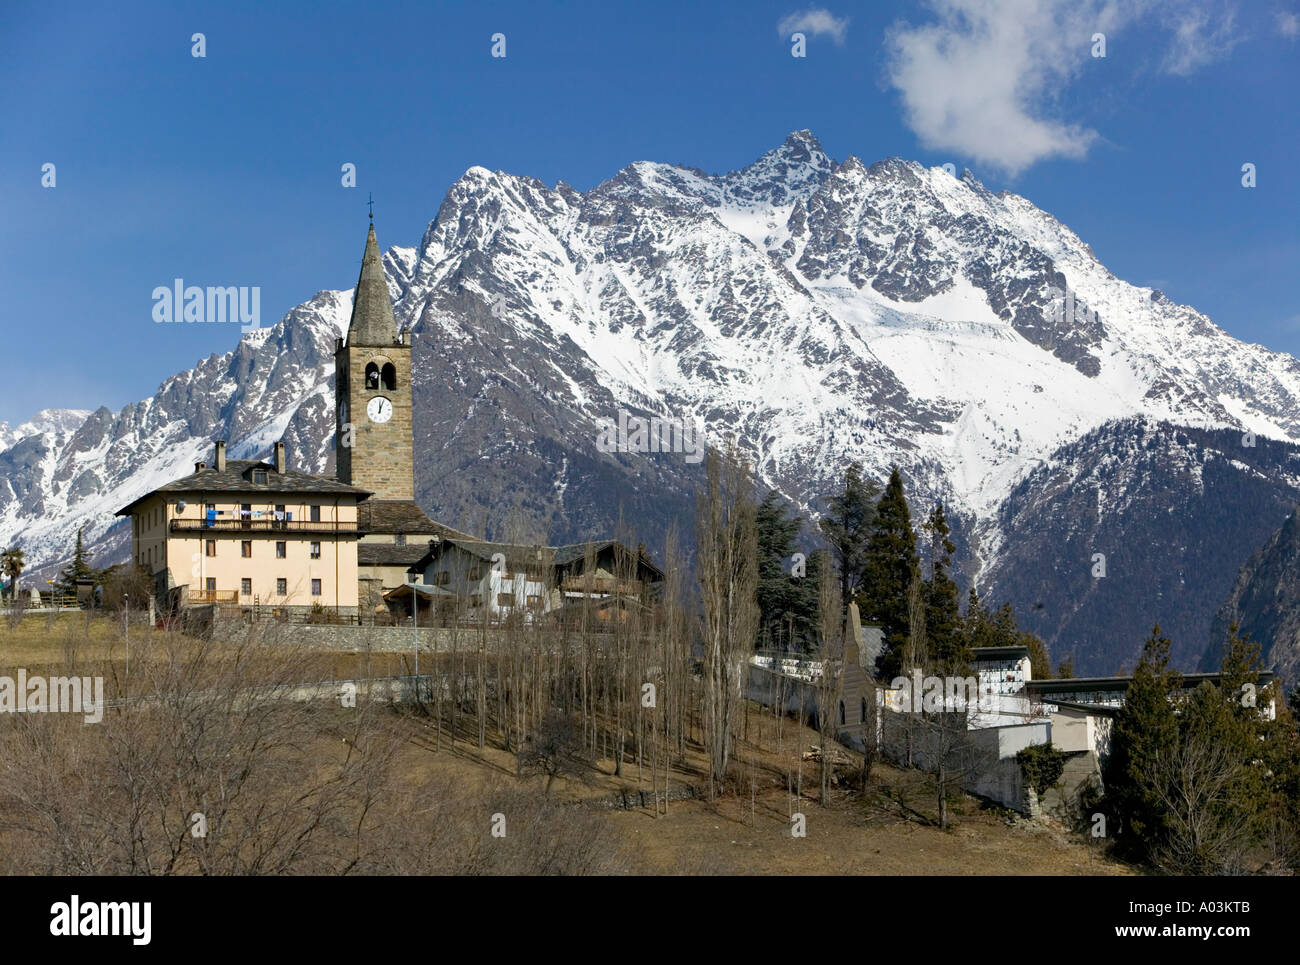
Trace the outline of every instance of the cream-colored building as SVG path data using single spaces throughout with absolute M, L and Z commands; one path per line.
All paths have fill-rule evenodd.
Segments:
M 240 607 L 257 615 L 278 616 L 294 611 L 325 609 L 343 615 L 355 615 L 358 605 L 358 506 L 370 496 L 367 491 L 330 479 L 287 469 L 283 443 L 276 443 L 273 462 L 226 460 L 225 442 L 216 442 L 213 464 L 197 463 L 194 473 L 158 488 L 117 513 L 132 518 L 132 558 L 153 576 L 159 599 L 173 607 L 218 604 Z
M 427 553 L 432 541 L 473 538 L 430 519 L 414 499 L 411 349 L 409 332 L 398 332 L 373 224 L 368 233 L 347 334 L 335 344 L 336 478 L 316 476 L 287 469 L 283 443 L 276 443 L 273 463 L 226 459 L 225 442 L 217 442 L 213 465 L 197 464 L 194 474 L 164 485 L 119 511 L 118 515 L 132 517 L 132 558 L 154 576 L 159 601 L 173 608 L 209 604 L 235 605 L 259 615 L 321 608 L 370 620 L 389 611 L 382 594 L 409 581 L 407 570 Z

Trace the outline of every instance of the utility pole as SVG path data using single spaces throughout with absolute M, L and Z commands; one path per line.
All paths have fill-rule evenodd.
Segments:
M 124 602 L 124 636 L 126 656 L 125 679 L 125 688 L 129 695 L 129 595 L 124 594 L 123 598 Z

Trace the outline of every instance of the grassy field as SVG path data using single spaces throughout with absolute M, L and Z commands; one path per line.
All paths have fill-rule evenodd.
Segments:
M 556 778 L 549 799 L 596 814 L 622 845 L 628 871 L 661 874 L 1106 875 L 1135 873 L 1089 841 L 1049 822 L 1031 823 L 960 793 L 949 800 L 952 827 L 942 831 L 936 825 L 937 806 L 924 774 L 876 765 L 864 790 L 858 782 L 862 757 L 840 748 L 840 779 L 826 808 L 816 803 L 817 763 L 805 757 L 818 742 L 817 732 L 750 706 L 732 768 L 729 790 L 710 803 L 700 797 L 670 801 L 665 815 L 646 808 L 624 810 L 609 805 L 625 791 L 651 791 L 650 762 L 625 759 L 619 772 L 608 757 L 593 761 L 577 778 Z M 480 749 L 476 718 L 461 711 L 454 734 L 425 714 L 391 710 L 389 724 L 400 738 L 400 749 L 387 765 L 385 780 L 398 797 L 423 794 L 431 787 L 454 788 L 467 795 L 522 787 L 542 796 L 544 777 L 518 778 L 515 756 L 491 729 Z M 16 627 L 0 620 L 0 675 L 24 668 L 30 673 L 120 673 L 126 658 L 121 623 L 66 613 L 55 618 L 29 617 Z M 293 679 L 344 679 L 409 672 L 409 653 L 354 654 L 316 652 L 297 655 Z M 202 648 L 199 640 L 138 627 L 131 630 L 133 694 L 144 662 L 167 648 Z M 685 758 L 669 768 L 668 788 L 680 795 L 707 789 L 707 762 L 700 744 L 690 743 Z M 332 736 L 310 741 L 319 761 L 346 752 L 346 744 Z M 805 815 L 806 838 L 791 835 L 791 813 Z
M 802 757 L 817 744 L 817 732 L 785 720 L 779 742 L 774 721 L 750 706 L 752 743 L 741 742 L 735 767 L 736 787 L 713 803 L 700 799 L 669 802 L 666 817 L 647 808 L 598 810 L 628 848 L 633 870 L 652 874 L 913 875 L 1124 875 L 1137 873 L 1082 838 L 1051 822 L 1032 823 L 964 794 L 954 795 L 949 804 L 952 826 L 946 831 L 936 827 L 937 805 L 922 773 L 876 765 L 866 790 L 837 787 L 827 808 L 816 803 L 817 764 Z M 444 731 L 442 752 L 434 752 L 429 722 L 411 718 L 407 745 L 395 764 L 395 774 L 413 784 L 448 776 L 459 786 L 482 791 L 514 780 L 514 756 L 490 743 L 481 751 L 470 727 L 453 744 Z M 635 762 L 624 762 L 622 777 L 615 776 L 612 760 L 597 760 L 587 782 L 557 780 L 551 794 L 557 799 L 594 804 L 622 791 L 651 790 L 648 770 L 638 778 Z M 692 745 L 685 764 L 670 770 L 669 788 L 706 787 L 707 775 L 701 747 Z M 784 773 L 802 770 L 803 794 L 797 797 L 788 790 Z M 807 837 L 792 837 L 790 813 L 804 813 Z M 860 768 L 861 757 L 841 748 L 850 772 Z M 543 782 L 539 776 L 526 783 L 540 792 Z

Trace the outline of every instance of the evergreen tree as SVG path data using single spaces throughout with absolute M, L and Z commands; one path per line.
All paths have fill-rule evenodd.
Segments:
M 1278 824 L 1289 825 L 1293 835 L 1300 836 L 1300 741 L 1290 710 L 1282 700 L 1278 682 L 1261 685 L 1262 647 L 1247 635 L 1240 635 L 1236 622 L 1230 625 L 1220 670 L 1220 683 L 1226 703 L 1238 724 L 1245 729 L 1244 754 L 1256 764 L 1250 768 L 1244 792 L 1252 806 L 1251 815 L 1255 832 L 1262 837 L 1268 836 Z M 1271 720 L 1263 711 L 1270 705 L 1276 709 Z M 1294 847 L 1300 848 L 1299 836 Z
M 757 508 L 756 520 L 759 560 L 759 577 L 757 596 L 760 612 L 758 647 L 777 649 L 807 649 L 815 638 L 818 624 L 818 584 L 824 553 L 813 553 L 806 559 L 804 576 L 794 576 L 788 562 L 797 550 L 797 540 L 804 526 L 804 519 L 796 513 L 787 516 L 783 498 L 774 491 L 768 493 Z
M 840 597 L 846 607 L 861 583 L 866 562 L 866 553 L 876 514 L 876 500 L 881 487 L 873 480 L 863 478 L 861 463 L 852 463 L 846 471 L 843 491 L 830 497 L 826 514 L 819 520 L 819 528 L 830 547 L 830 551 L 840 582 Z
M 90 566 L 84 547 L 82 529 L 78 528 L 73 558 L 67 567 L 61 570 L 53 586 L 55 593 L 71 596 L 75 596 L 77 589 L 77 580 L 91 580 L 99 583 L 101 573 Z
M 910 634 L 909 597 L 913 581 L 920 577 L 916 541 L 898 467 L 893 465 L 886 487 L 877 504 L 874 528 L 867 543 L 863 578 L 858 595 L 859 606 L 865 617 L 879 622 L 882 626 L 885 644 L 880 663 L 881 674 L 887 679 L 897 675 L 902 665 L 902 656 Z
M 1075 676 L 1073 664 L 1073 655 L 1067 655 L 1059 661 L 1056 673 L 1057 679 L 1071 679 Z
M 955 547 L 949 538 L 950 529 L 947 524 L 942 503 L 935 505 L 923 528 L 930 541 L 930 574 L 924 589 L 926 638 L 931 661 L 940 673 L 965 673 L 969 666 L 971 655 L 964 644 L 960 624 L 958 589 L 950 574 Z
M 1162 836 L 1157 843 L 1147 842 L 1149 856 L 1168 872 L 1204 875 L 1240 872 L 1266 795 L 1263 769 L 1254 763 L 1260 745 L 1253 722 L 1236 715 L 1233 708 L 1240 705 L 1222 689 L 1206 681 L 1179 705 L 1177 743 L 1172 752 L 1151 759 L 1149 784 L 1161 809 Z
M 1180 687 L 1180 675 L 1169 667 L 1171 643 L 1156 624 L 1146 642 L 1125 697 L 1125 703 L 1116 716 L 1112 731 L 1112 747 L 1105 774 L 1106 798 L 1112 811 L 1111 817 L 1118 820 L 1118 839 L 1133 856 L 1151 858 L 1163 848 L 1168 831 L 1163 808 L 1156 794 L 1154 784 L 1158 761 L 1174 753 L 1179 741 L 1178 721 L 1171 698 Z

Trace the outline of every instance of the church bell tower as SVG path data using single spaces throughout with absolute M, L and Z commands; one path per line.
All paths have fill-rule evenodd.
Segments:
M 398 333 L 372 219 L 370 225 L 346 339 L 337 339 L 335 352 L 336 418 L 336 464 L 338 481 L 373 491 L 375 500 L 414 500 L 411 365 L 409 337 Z

